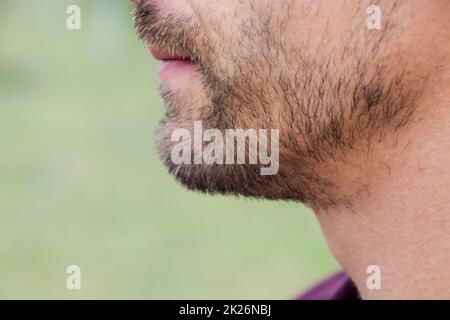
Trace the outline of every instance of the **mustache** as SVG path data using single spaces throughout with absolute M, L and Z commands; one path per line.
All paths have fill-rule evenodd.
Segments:
M 185 16 L 174 14 L 162 15 L 160 10 L 154 2 L 147 3 L 141 2 L 136 6 L 135 15 L 135 28 L 138 35 L 141 40 L 169 53 L 172 55 L 189 58 L 194 62 L 202 65 L 202 58 L 199 53 L 199 49 L 197 45 L 201 34 L 200 28 L 194 23 L 193 19 Z

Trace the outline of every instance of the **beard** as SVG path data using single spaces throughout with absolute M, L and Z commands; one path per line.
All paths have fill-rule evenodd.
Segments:
M 342 44 L 312 44 L 305 40 L 295 43 L 286 40 L 284 32 L 289 15 L 289 6 L 283 16 L 273 17 L 270 8 L 254 10 L 250 18 L 241 23 L 239 32 L 232 37 L 213 42 L 199 23 L 192 17 L 180 15 L 162 15 L 157 6 L 151 3 L 138 5 L 136 12 L 136 27 L 140 38 L 181 57 L 188 57 L 197 65 L 197 71 L 180 86 L 162 82 L 161 91 L 167 112 L 158 131 L 158 150 L 163 161 L 171 173 L 184 185 L 193 190 L 212 193 L 241 195 L 259 198 L 293 200 L 324 207 L 347 204 L 345 192 L 340 192 L 340 187 L 328 173 L 330 169 L 345 161 L 346 155 L 363 145 L 369 146 L 372 141 L 380 141 L 409 123 L 413 117 L 419 92 L 412 89 L 418 86 L 404 79 L 405 70 L 393 72 L 379 54 L 381 39 L 387 38 L 385 34 L 367 36 L 352 32 L 341 40 Z M 174 129 L 184 128 L 192 132 L 194 121 L 201 120 L 205 129 L 218 129 L 223 132 L 230 128 L 279 128 L 279 170 L 276 175 L 260 176 L 261 164 L 175 164 L 170 157 L 174 144 L 170 137 Z

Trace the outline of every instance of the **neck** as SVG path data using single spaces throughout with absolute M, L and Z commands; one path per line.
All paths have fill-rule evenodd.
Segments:
M 354 166 L 350 165 L 344 177 L 353 176 L 353 183 L 343 183 L 343 185 L 357 185 L 356 181 L 367 182 L 366 192 L 353 192 L 354 196 L 350 199 L 351 206 L 340 206 L 324 209 L 319 208 L 315 210 L 332 252 L 355 283 L 363 299 L 450 299 L 450 131 L 449 102 L 450 92 L 446 89 L 432 95 L 433 99 L 423 103 L 421 107 L 426 108 L 427 117 L 413 124 L 413 129 L 407 132 L 408 137 L 396 138 L 395 143 L 386 142 L 376 150 L 376 162 L 372 153 L 365 159 L 358 158 L 359 164 L 364 163 L 364 167 L 355 172 Z M 369 288 L 367 281 L 373 273 L 367 274 L 367 268 L 374 265 L 379 267 L 381 289 Z M 439 87 L 450 88 L 448 78 Z

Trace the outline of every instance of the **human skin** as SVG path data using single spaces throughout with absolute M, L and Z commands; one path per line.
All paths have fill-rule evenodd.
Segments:
M 179 181 L 191 189 L 215 193 L 238 194 L 260 198 L 301 201 L 314 210 L 334 255 L 355 283 L 363 299 L 416 298 L 450 298 L 450 173 L 447 167 L 450 162 L 450 91 L 450 2 L 443 0 L 340 1 L 272 0 L 247 1 L 227 0 L 134 0 L 137 6 L 136 23 L 139 34 L 149 45 L 155 56 L 172 62 L 161 71 L 162 92 L 168 111 L 159 131 L 159 150 L 163 160 Z M 191 129 L 195 120 L 201 120 L 209 128 L 276 128 L 280 130 L 280 171 L 274 176 L 260 177 L 254 167 L 243 165 L 174 165 L 170 160 L 171 134 L 175 128 Z M 382 15 L 382 30 L 370 30 L 366 24 L 368 5 L 379 5 Z M 378 290 L 368 290 L 366 268 L 371 265 L 380 266 L 383 286 Z

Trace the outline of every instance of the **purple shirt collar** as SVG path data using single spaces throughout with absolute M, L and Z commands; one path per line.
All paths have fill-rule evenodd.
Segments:
M 349 277 L 344 272 L 340 272 L 324 280 L 301 295 L 296 299 L 301 300 L 356 300 L 360 299 L 359 294 L 355 286 Z

